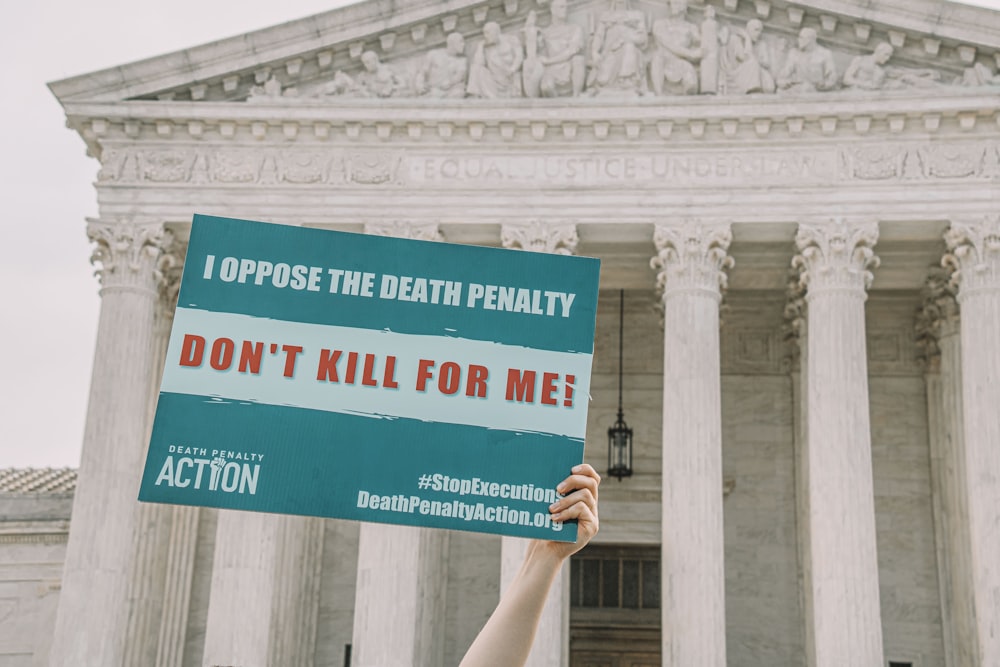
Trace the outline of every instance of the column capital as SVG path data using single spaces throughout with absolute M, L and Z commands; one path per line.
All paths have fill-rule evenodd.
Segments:
M 974 222 L 952 222 L 944 236 L 949 252 L 942 260 L 942 265 L 953 269 L 952 283 L 956 287 L 959 301 L 970 294 L 983 290 L 1000 290 L 1000 214 L 989 214 Z
M 525 250 L 552 254 L 569 255 L 575 254 L 577 245 L 579 241 L 575 224 L 563 222 L 549 222 L 536 219 L 530 221 L 526 224 L 502 224 L 501 229 L 501 243 L 504 248 Z
M 371 235 L 430 241 L 443 241 L 444 238 L 437 223 L 424 223 L 401 220 L 382 222 L 365 222 L 364 227 L 364 233 Z
M 956 334 L 959 328 L 959 311 L 955 288 L 947 272 L 937 269 L 929 275 L 922 290 L 922 304 L 917 313 L 915 325 L 916 341 L 921 359 L 926 363 L 928 368 L 933 370 L 937 367 L 940 357 L 939 341 L 946 336 Z
M 792 267 L 800 271 L 799 280 L 807 291 L 806 300 L 820 292 L 831 291 L 856 292 L 863 296 L 873 280 L 872 269 L 877 268 L 880 262 L 873 249 L 879 237 L 878 224 L 874 221 L 852 221 L 839 218 L 825 224 L 800 223 L 795 239 L 799 254 L 793 258 Z
M 102 292 L 112 289 L 145 291 L 155 295 L 160 276 L 158 264 L 162 253 L 172 245 L 173 237 L 160 222 L 114 222 L 98 219 L 88 219 L 87 235 L 89 239 L 97 245 L 91 256 L 91 264 L 100 264 L 95 272 L 102 286 Z
M 698 292 L 720 301 L 722 292 L 727 286 L 727 277 L 725 270 L 731 268 L 735 262 L 727 252 L 732 239 L 731 224 L 723 222 L 707 222 L 688 219 L 678 225 L 656 224 L 654 231 L 654 242 L 658 253 L 650 261 L 651 268 L 657 271 L 657 287 L 665 298 L 675 291 Z
M 804 343 L 807 321 L 806 291 L 799 274 L 795 269 L 790 269 L 786 289 L 786 303 L 783 313 L 784 322 L 783 329 L 783 339 L 787 346 L 787 353 L 786 358 L 790 369 L 798 369 L 801 358 L 801 347 Z
M 158 258 L 156 264 L 157 285 L 159 296 L 157 315 L 165 322 L 171 321 L 176 308 L 188 244 L 180 241 L 175 240 L 165 248 Z

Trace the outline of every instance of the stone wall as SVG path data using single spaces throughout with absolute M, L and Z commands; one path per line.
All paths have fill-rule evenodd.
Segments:
M 0 667 L 34 667 L 47 664 L 60 588 L 72 502 L 72 493 L 45 494 L 14 494 L 0 493 Z

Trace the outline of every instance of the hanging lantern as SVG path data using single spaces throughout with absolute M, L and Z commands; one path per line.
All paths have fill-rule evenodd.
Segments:
M 625 423 L 622 402 L 623 370 L 623 331 L 624 309 L 624 290 L 620 291 L 619 346 L 619 359 L 618 406 L 617 419 L 614 425 L 608 429 L 608 475 L 621 479 L 632 475 L 632 446 L 633 430 Z

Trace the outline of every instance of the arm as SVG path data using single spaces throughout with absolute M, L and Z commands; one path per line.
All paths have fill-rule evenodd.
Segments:
M 550 587 L 565 560 L 584 547 L 598 531 L 597 495 L 600 478 L 590 465 L 582 464 L 573 468 L 573 474 L 559 484 L 556 490 L 567 495 L 549 507 L 554 521 L 578 520 L 577 542 L 571 543 L 535 540 L 531 543 L 522 567 L 504 594 L 496 609 L 469 649 L 459 667 L 521 667 L 527 660 L 538 624 Z

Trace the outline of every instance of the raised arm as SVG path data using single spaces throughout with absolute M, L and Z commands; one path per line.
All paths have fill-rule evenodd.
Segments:
M 549 590 L 564 561 L 585 546 L 598 531 L 599 525 L 597 500 L 600 477 L 589 464 L 582 464 L 571 469 L 572 474 L 557 486 L 557 490 L 565 496 L 548 508 L 554 521 L 563 522 L 574 519 L 578 521 L 577 541 L 572 543 L 536 540 L 530 544 L 524 563 L 502 597 L 496 609 L 463 658 L 460 667 L 521 667 L 527 659 Z

